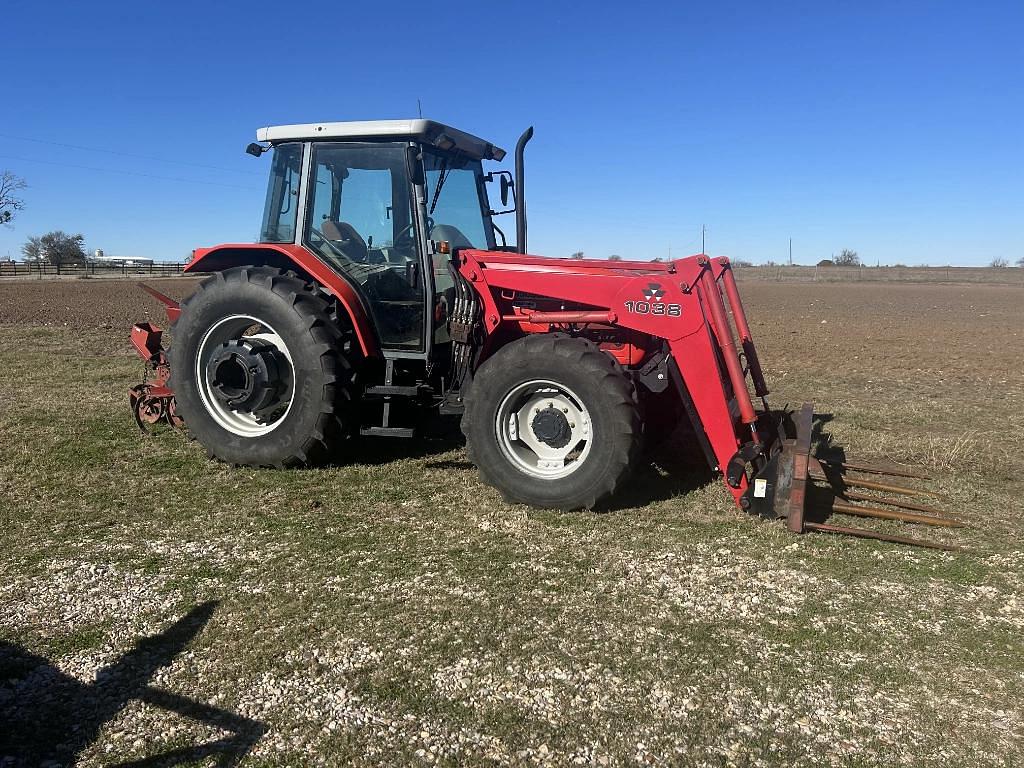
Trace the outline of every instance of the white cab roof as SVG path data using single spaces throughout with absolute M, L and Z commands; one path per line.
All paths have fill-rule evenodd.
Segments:
M 453 148 L 476 159 L 489 159 L 500 160 L 505 156 L 505 151 L 475 136 L 435 121 L 424 119 L 403 120 L 347 121 L 288 125 L 264 127 L 257 130 L 257 141 L 275 144 L 289 141 L 330 140 L 387 140 L 406 139 L 418 141 L 444 148 Z

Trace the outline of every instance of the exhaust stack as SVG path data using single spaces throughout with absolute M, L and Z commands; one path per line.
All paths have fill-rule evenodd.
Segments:
M 516 211 L 516 251 L 521 254 L 527 254 L 527 229 L 524 172 L 524 153 L 526 144 L 533 138 L 534 129 L 531 125 L 523 133 L 517 142 L 515 149 L 515 163 Z

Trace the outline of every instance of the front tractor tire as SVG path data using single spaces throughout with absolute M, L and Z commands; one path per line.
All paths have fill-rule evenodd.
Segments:
M 268 267 L 239 267 L 216 273 L 201 284 L 194 294 L 182 303 L 182 313 L 172 328 L 170 388 L 174 389 L 178 411 L 192 434 L 212 457 L 237 465 L 280 467 L 308 465 L 324 461 L 349 431 L 352 398 L 352 366 L 346 355 L 344 334 L 333 314 L 333 308 L 310 284 L 291 273 Z
M 559 334 L 546 334 L 524 337 L 505 346 L 482 365 L 471 383 L 462 424 L 470 459 L 478 468 L 483 481 L 497 488 L 507 500 L 540 507 L 570 510 L 598 506 L 615 492 L 629 474 L 640 448 L 641 427 L 634 387 L 617 362 L 588 340 Z

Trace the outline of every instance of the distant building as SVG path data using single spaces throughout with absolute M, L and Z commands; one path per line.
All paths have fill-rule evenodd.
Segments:
M 150 266 L 154 264 L 154 260 L 151 258 L 135 256 L 105 256 L 101 250 L 97 250 L 91 261 L 98 264 L 107 265 L 114 267 L 129 267 Z

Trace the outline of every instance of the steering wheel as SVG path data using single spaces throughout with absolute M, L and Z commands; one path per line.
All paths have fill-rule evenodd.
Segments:
M 414 238 L 415 222 L 409 222 L 396 236 L 394 242 L 394 246 L 396 250 L 412 249 L 414 245 Z M 428 237 L 435 224 L 434 220 L 428 216 L 426 221 Z
M 320 238 L 321 241 L 328 246 L 330 250 L 347 261 L 352 261 L 352 258 L 333 242 L 324 235 L 321 231 L 314 227 L 310 227 L 310 232 Z

